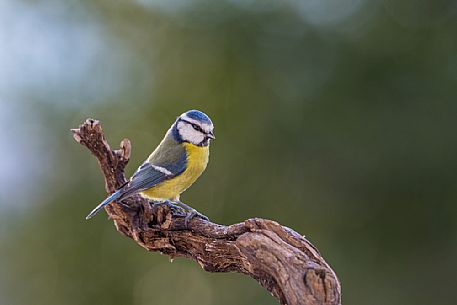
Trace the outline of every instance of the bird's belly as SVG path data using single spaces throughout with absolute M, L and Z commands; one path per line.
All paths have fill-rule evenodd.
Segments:
M 194 183 L 203 172 L 207 165 L 209 157 L 209 148 L 196 146 L 188 143 L 184 143 L 187 155 L 187 166 L 185 171 L 181 174 L 175 177 L 165 181 L 151 188 L 141 192 L 142 195 L 153 200 L 162 200 L 171 199 L 179 195 Z

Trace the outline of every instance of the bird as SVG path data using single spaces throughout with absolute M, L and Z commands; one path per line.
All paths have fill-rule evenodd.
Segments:
M 186 204 L 180 201 L 180 195 L 194 183 L 206 169 L 209 159 L 209 151 L 210 141 L 215 139 L 213 122 L 206 114 L 198 110 L 189 110 L 178 116 L 166 133 L 159 145 L 139 167 L 127 182 L 104 200 L 87 215 L 86 219 L 92 218 L 105 206 L 114 201 L 120 201 L 137 194 L 154 202 L 178 205 L 189 212 L 185 220 L 186 225 L 196 215 L 207 220 L 209 219 Z

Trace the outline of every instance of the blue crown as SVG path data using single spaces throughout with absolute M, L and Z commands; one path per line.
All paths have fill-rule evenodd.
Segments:
M 204 113 L 200 111 L 196 110 L 189 110 L 191 111 L 187 111 L 186 114 L 189 118 L 197 120 L 203 122 L 203 123 L 212 124 L 212 122 L 210 118 Z

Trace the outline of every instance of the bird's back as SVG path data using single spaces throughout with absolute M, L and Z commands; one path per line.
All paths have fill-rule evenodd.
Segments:
M 155 150 L 151 154 L 148 158 L 147 161 L 155 165 L 168 168 L 169 167 L 180 162 L 185 161 L 185 156 L 186 152 L 184 146 L 180 143 L 175 140 L 169 130 L 161 142 Z

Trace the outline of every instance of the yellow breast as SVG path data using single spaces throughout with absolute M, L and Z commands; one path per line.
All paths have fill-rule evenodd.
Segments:
M 200 147 L 189 143 L 184 143 L 187 156 L 187 166 L 185 171 L 181 174 L 169 180 L 167 180 L 149 189 L 142 192 L 141 194 L 146 197 L 155 200 L 162 200 L 171 199 L 179 195 L 192 185 L 205 170 L 209 159 L 209 146 Z

